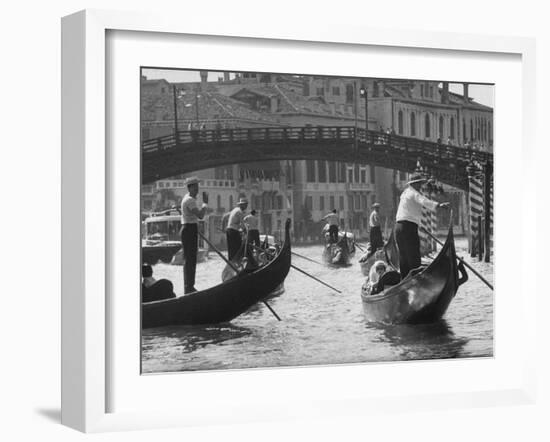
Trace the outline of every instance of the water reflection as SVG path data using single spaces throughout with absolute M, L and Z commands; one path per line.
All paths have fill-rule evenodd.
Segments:
M 144 330 L 142 338 L 143 348 L 144 354 L 149 350 L 157 349 L 160 342 L 169 342 L 169 347 L 177 347 L 184 353 L 189 353 L 207 346 L 221 344 L 230 341 L 244 338 L 252 334 L 252 330 L 248 328 L 234 325 L 229 323 L 215 325 L 168 327 Z
M 399 354 L 402 359 L 415 359 L 454 358 L 464 356 L 464 347 L 470 341 L 467 338 L 456 336 L 451 326 L 443 319 L 435 323 L 431 324 L 407 325 L 409 324 L 393 325 L 381 325 L 367 324 L 367 328 L 377 328 L 380 332 L 377 341 L 389 343 Z

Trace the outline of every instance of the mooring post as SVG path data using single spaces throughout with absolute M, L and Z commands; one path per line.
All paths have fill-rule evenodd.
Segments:
M 492 215 L 491 192 L 492 172 L 490 166 L 487 161 L 484 166 L 484 207 L 485 225 L 484 232 L 485 254 L 484 262 L 490 262 L 491 248 L 491 233 Z
M 478 217 L 478 233 L 477 237 L 478 249 L 478 256 L 480 262 L 483 258 L 483 228 L 482 223 L 483 223 L 481 214 Z

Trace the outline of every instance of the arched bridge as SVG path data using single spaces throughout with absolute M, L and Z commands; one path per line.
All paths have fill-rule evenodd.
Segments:
M 419 159 L 423 167 L 427 167 L 439 181 L 464 190 L 468 188 L 467 166 L 471 160 L 493 164 L 493 154 L 462 147 L 445 145 L 413 138 L 350 127 L 286 127 L 244 128 L 192 131 L 178 131 L 176 136 L 170 135 L 142 142 L 142 184 L 184 173 L 224 165 L 264 160 L 295 160 L 314 159 L 367 164 L 407 172 L 414 172 Z

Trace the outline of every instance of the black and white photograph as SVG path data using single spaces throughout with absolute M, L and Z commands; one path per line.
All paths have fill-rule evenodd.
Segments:
M 141 373 L 155 373 L 365 363 L 493 356 L 493 127 L 494 85 L 436 79 L 359 78 L 265 72 L 236 72 L 154 67 L 140 68 L 141 161 L 141 276 L 142 328 Z

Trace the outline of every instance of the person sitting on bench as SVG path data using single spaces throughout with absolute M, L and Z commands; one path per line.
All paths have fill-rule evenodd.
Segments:
M 142 275 L 143 279 L 142 284 L 142 303 L 157 301 L 165 299 L 175 298 L 176 296 L 173 291 L 173 285 L 170 280 L 164 279 L 156 280 L 153 276 L 153 271 L 151 266 L 145 263 L 142 267 Z

